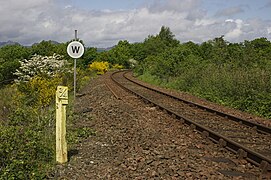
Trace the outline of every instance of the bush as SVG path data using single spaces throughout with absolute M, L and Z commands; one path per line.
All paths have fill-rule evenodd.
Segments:
M 35 55 L 30 58 L 32 59 L 20 61 L 21 67 L 15 71 L 14 75 L 18 76 L 17 82 L 25 82 L 29 81 L 32 77 L 39 76 L 44 77 L 51 78 L 57 75 L 66 71 L 68 70 L 64 67 L 68 64 L 66 60 L 63 60 L 63 56 L 57 55 L 58 54 L 54 54 L 51 56 L 47 56 Z
M 115 64 L 113 66 L 112 64 L 112 69 L 118 69 L 119 70 L 124 68 L 124 66 L 123 65 Z
M 4 62 L 4 63 L 0 65 L 0 85 L 4 85 L 9 83 L 13 81 L 16 77 L 13 73 L 17 70 L 16 69 L 20 67 L 20 65 L 19 61 L 14 60 L 16 61 L 12 61 L 8 62 L 10 61 Z
M 16 93 L 16 88 L 14 86 L 8 85 L 4 88 L 0 89 L 0 124 L 7 121 L 9 113 L 13 110 L 12 109 L 16 108 L 16 102 L 12 101 L 14 100 L 13 97 Z
M 14 126 L 4 127 L 0 126 L 0 158 L 1 162 L 0 167 L 0 179 L 40 179 L 44 178 L 46 174 L 45 174 L 48 164 L 52 163 L 54 158 L 54 150 L 52 144 L 48 144 L 48 143 L 44 137 L 45 136 L 42 131 L 38 131 L 32 127 Z
M 21 93 L 21 100 L 28 105 L 30 105 L 34 107 L 47 107 L 52 101 L 55 97 L 56 87 L 61 84 L 62 80 L 61 78 L 57 76 L 53 78 L 50 79 L 38 76 L 35 76 L 27 82 L 23 82 L 19 84 L 18 85 L 18 89 Z
M 98 72 L 96 73 L 98 74 L 104 74 L 107 70 L 108 72 L 109 67 L 109 63 L 107 62 L 98 62 L 96 61 L 94 62 L 89 65 L 89 69 L 92 71 Z

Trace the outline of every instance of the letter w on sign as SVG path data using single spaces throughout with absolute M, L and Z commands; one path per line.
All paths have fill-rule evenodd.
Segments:
M 73 54 L 74 53 L 79 53 L 80 47 L 81 46 L 71 46 Z

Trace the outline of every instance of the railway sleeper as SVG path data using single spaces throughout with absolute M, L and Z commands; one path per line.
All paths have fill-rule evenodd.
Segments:
M 218 143 L 221 148 L 222 146 L 222 148 L 226 146 L 227 144 L 227 143 L 224 139 L 220 138 L 219 141 L 219 143 Z
M 185 122 L 186 121 L 182 118 L 180 119 L 179 119 L 181 124 L 184 124 Z
M 192 130 L 196 130 L 196 125 L 195 124 L 191 124 L 190 126 Z
M 240 148 L 237 152 L 238 156 L 239 159 L 243 159 L 247 157 L 247 152 L 245 150 L 241 149 Z
M 175 114 L 171 114 L 171 117 L 175 119 L 177 118 Z
M 203 130 L 202 135 L 204 138 L 208 138 L 209 136 L 209 132 L 208 131 L 204 131 Z
M 266 173 L 266 172 L 271 171 L 271 164 L 267 163 L 269 162 L 263 160 L 260 164 L 259 168 L 260 166 L 260 170 L 261 168 L 263 172 Z

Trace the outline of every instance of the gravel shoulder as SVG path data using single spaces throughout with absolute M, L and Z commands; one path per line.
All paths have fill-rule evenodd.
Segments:
M 92 79 L 88 86 L 83 89 L 81 93 L 86 95 L 77 98 L 76 110 L 81 118 L 79 123 L 91 128 L 96 131 L 96 136 L 92 136 L 82 141 L 70 149 L 70 152 L 74 152 L 70 158 L 69 162 L 63 165 L 57 165 L 56 169 L 52 178 L 55 179 L 261 179 L 268 178 L 261 174 L 260 169 L 251 165 L 243 160 L 239 160 L 235 155 L 216 145 L 209 140 L 204 138 L 197 132 L 182 124 L 168 115 L 152 106 L 145 104 L 136 97 L 120 89 L 118 90 L 118 94 L 122 96 L 122 100 L 117 100 L 104 83 L 108 80 L 109 74 Z M 84 111 L 87 109 L 91 111 Z

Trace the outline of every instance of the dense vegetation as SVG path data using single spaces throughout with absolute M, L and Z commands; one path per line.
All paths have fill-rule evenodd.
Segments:
M 66 43 L 60 44 L 55 44 L 49 41 L 43 41 L 30 47 L 25 47 L 18 45 L 11 45 L 0 48 L 0 57 L 1 61 L 0 68 L 0 143 L 0 179 L 41 179 L 46 177 L 46 173 L 48 173 L 55 164 L 55 108 L 54 103 L 56 87 L 59 85 L 64 85 L 68 86 L 70 90 L 73 89 L 73 81 L 72 60 L 67 57 L 66 52 Z M 67 120 L 68 130 L 67 135 L 69 148 L 80 138 L 93 134 L 92 130 L 86 127 L 82 127 L 74 126 L 74 122 L 80 117 L 73 112 L 72 97 L 70 94 Z M 93 74 L 87 67 L 97 53 L 95 48 L 87 48 L 85 56 L 78 62 L 79 67 L 77 71 L 78 82 L 76 87 L 79 89 L 88 82 Z
M 265 117 L 271 118 L 271 113 L 269 109 L 271 105 L 271 42 L 264 38 L 238 43 L 231 43 L 224 40 L 223 36 L 198 44 L 191 42 L 181 43 L 175 39 L 173 34 L 168 27 L 163 26 L 158 34 L 148 36 L 143 42 L 131 44 L 125 40 L 120 41 L 108 51 L 97 52 L 97 48 L 86 48 L 85 53 L 82 58 L 78 60 L 78 84 L 76 88 L 80 89 L 94 74 L 104 74 L 108 69 L 133 68 L 136 75 L 143 80 L 166 87 L 188 92 L 215 102 Z M 73 87 L 73 60 L 68 57 L 66 51 L 67 43 L 56 44 L 51 41 L 43 41 L 30 47 L 26 47 L 19 45 L 8 45 L 0 48 L 0 169 L 0 179 L 25 179 L 44 178 L 55 162 L 55 121 L 54 98 L 57 85 L 67 85 L 71 91 Z M 75 142 L 79 137 L 91 135 L 92 131 L 86 127 L 76 128 L 73 125 L 78 115 L 72 113 L 72 103 L 68 108 L 68 142 Z
M 139 53 L 134 56 L 139 61 L 139 65 L 135 69 L 136 74 L 146 81 L 167 87 L 191 93 L 200 97 L 225 105 L 255 114 L 264 117 L 271 118 L 270 105 L 271 107 L 271 43 L 265 38 L 261 38 L 250 41 L 238 43 L 230 43 L 224 40 L 222 36 L 201 44 L 196 44 L 192 42 L 188 42 L 181 44 L 176 40 L 168 28 L 163 27 L 157 36 L 150 36 L 142 43 L 135 45 L 140 47 L 138 50 Z

